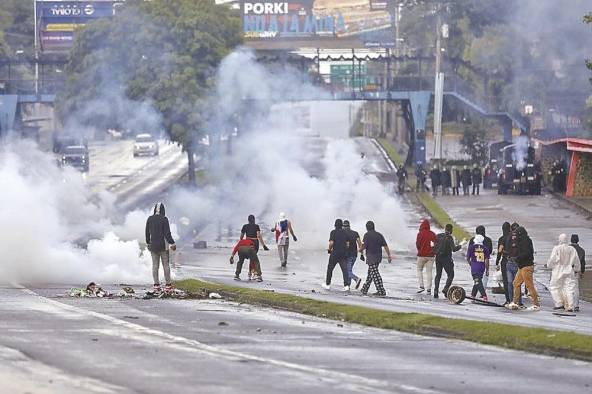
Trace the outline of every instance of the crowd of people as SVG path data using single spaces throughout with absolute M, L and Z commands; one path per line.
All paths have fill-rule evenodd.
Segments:
M 460 168 L 456 166 L 434 166 L 429 173 L 424 169 L 423 165 L 419 164 L 415 168 L 416 184 L 416 192 L 423 191 L 429 192 L 430 190 L 426 183 L 429 177 L 431 188 L 432 196 L 443 195 L 449 195 L 458 196 L 461 192 L 461 188 L 464 196 L 480 194 L 481 186 L 484 182 L 484 172 L 487 173 L 487 169 L 484 170 L 475 164 L 471 170 L 467 164 Z M 397 172 L 399 184 L 399 190 L 401 190 L 402 176 L 404 173 L 406 179 L 407 174 L 400 169 Z
M 497 242 L 497 252 L 483 225 L 477 226 L 474 236 L 468 241 L 456 242 L 453 236 L 453 225 L 447 224 L 443 232 L 436 235 L 431 229 L 429 220 L 423 219 L 416 237 L 418 293 L 433 294 L 433 298 L 439 298 L 442 273 L 446 273 L 447 278 L 441 293 L 446 297 L 454 279 L 454 254 L 462 249 L 468 242 L 468 247 L 462 258 L 469 264 L 473 283 L 470 297 L 488 302 L 486 283 L 490 270 L 490 260 L 496 252 L 495 269 L 501 272 L 503 292 L 505 297 L 504 306 L 512 310 L 524 309 L 523 292 L 533 301 L 528 310 L 540 311 L 540 301 L 534 281 L 534 245 L 526 229 L 517 223 L 504 222 L 501 227 L 502 233 Z M 362 295 L 367 295 L 371 285 L 376 287 L 376 296 L 385 296 L 386 292 L 379 269 L 385 252 L 388 263 L 392 263 L 392 255 L 384 236 L 376 230 L 374 222 L 367 221 L 365 234 L 361 237 L 359 233 L 352 229 L 348 220 L 337 219 L 329 236 L 328 251 L 329 257 L 323 288 L 330 290 L 333 272 L 336 266 L 340 267 L 343 280 L 343 292 L 361 288 Z M 579 235 L 572 234 L 569 244 L 567 234 L 561 234 L 545 265 L 552 271 L 549 289 L 554 302 L 554 311 L 579 312 L 579 282 L 585 270 L 585 251 L 579 244 Z M 152 269 L 155 291 L 160 291 L 159 269 L 162 264 L 165 280 L 165 292 L 172 291 L 169 257 L 169 251 L 176 249 L 163 203 L 157 203 L 146 223 L 145 233 L 147 246 L 152 258 Z M 238 254 L 234 279 L 239 281 L 244 261 L 249 260 L 248 279 L 262 282 L 261 266 L 258 256 L 259 247 L 268 250 L 254 215 L 249 215 L 247 223 L 242 227 L 240 238 L 232 250 L 230 263 L 235 264 L 234 258 Z M 287 267 L 290 236 L 297 241 L 291 221 L 282 213 L 270 232 L 274 233 L 281 267 Z M 352 270 L 358 258 L 367 264 L 366 282 Z M 436 268 L 436 274 L 432 281 L 434 263 Z
M 535 311 L 540 310 L 540 303 L 533 276 L 534 272 L 534 245 L 525 228 L 517 223 L 505 222 L 502 226 L 502 236 L 498 239 L 495 266 L 502 273 L 502 283 L 505 300 L 504 306 L 512 310 L 524 309 L 522 293 L 522 286 L 525 285 L 525 293 L 532 299 L 532 304 L 528 309 Z M 579 312 L 579 282 L 585 270 L 585 251 L 579 244 L 578 234 L 571 235 L 571 245 L 567 241 L 567 235 L 561 234 L 558 239 L 558 245 L 554 247 L 546 265 L 552 272 L 549 288 L 554 302 L 554 310 L 564 310 L 568 312 Z M 431 293 L 433 265 L 435 261 L 437 271 L 434 283 L 434 298 L 438 298 L 440 280 L 443 269 L 447 275 L 447 280 L 442 292 L 446 295 L 454 277 L 454 266 L 453 253 L 461 249 L 464 243 L 457 245 L 452 236 L 453 227 L 448 223 L 443 233 L 436 235 L 430 228 L 429 221 L 425 220 L 421 224 L 416 239 L 417 255 L 418 293 L 424 292 Z M 489 277 L 490 260 L 494 252 L 492 240 L 486 235 L 484 226 L 478 226 L 464 256 L 469 265 L 474 284 L 470 295 L 475 298 L 479 292 L 481 301 L 488 301 L 484 279 Z M 424 270 L 427 277 L 424 282 Z

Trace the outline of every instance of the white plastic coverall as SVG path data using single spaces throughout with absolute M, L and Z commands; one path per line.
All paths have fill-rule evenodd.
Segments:
M 579 264 L 579 259 L 576 250 L 567 243 L 567 235 L 561 234 L 559 237 L 559 244 L 553 248 L 549 259 L 547 263 L 547 267 L 552 269 L 552 273 L 549 288 L 556 307 L 563 307 L 567 310 L 572 310 L 574 306 L 574 300 L 575 282 L 573 265 Z

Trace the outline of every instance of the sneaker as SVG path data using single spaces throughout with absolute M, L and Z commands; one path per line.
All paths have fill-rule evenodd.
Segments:
M 360 287 L 362 280 L 363 279 L 359 278 L 356 280 L 355 289 L 358 289 Z
M 254 280 L 258 282 L 262 282 L 263 281 L 262 277 L 258 275 L 259 276 L 254 277 Z
M 153 287 L 153 291 L 156 292 L 161 292 L 161 288 L 160 284 L 154 284 Z
M 427 289 L 426 292 L 427 294 L 431 294 L 431 289 Z
M 250 271 L 248 274 L 248 281 L 251 281 L 253 276 L 252 277 L 252 273 Z
M 579 307 L 575 307 L 574 310 L 574 312 L 580 312 L 580 308 Z
M 506 308 L 510 310 L 519 310 L 519 305 L 514 303 L 515 302 L 510 302 L 510 303 L 506 305 Z
M 528 306 L 527 310 L 532 311 L 540 311 L 540 307 L 536 305 L 533 305 L 529 307 Z M 568 311 L 570 311 L 569 309 Z
M 433 297 L 436 299 L 440 298 L 439 297 L 439 295 L 437 291 L 434 291 Z
M 488 298 L 487 295 L 485 295 L 481 297 L 481 300 L 485 302 L 488 302 Z
M 172 284 L 170 284 L 165 286 L 164 291 L 166 293 L 172 293 L 174 290 L 174 288 Z
M 425 291 L 425 288 L 423 287 L 419 287 L 418 291 L 417 292 L 418 294 L 421 293 Z
M 523 304 L 519 304 L 518 307 L 519 305 L 519 309 L 523 310 L 528 308 Z
M 378 297 L 385 297 L 386 295 L 386 293 L 376 292 L 372 294 L 373 296 Z
M 330 290 L 330 284 L 322 283 L 321 286 L 326 290 Z
M 564 306 L 557 306 L 553 307 L 553 310 L 561 310 L 565 309 Z
M 286 262 L 282 262 L 281 265 L 281 267 L 286 267 L 287 265 L 287 263 Z
M 350 286 L 344 286 L 342 290 L 343 292 L 347 292 L 350 291 Z
M 235 275 L 234 278 L 235 281 L 241 281 L 241 279 L 239 275 Z M 250 276 L 249 279 L 250 281 Z
M 442 291 L 442 295 L 443 293 L 445 297 L 447 297 L 448 289 L 443 289 Z

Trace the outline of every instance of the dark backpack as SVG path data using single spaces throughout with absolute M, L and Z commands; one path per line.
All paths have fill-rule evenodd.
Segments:
M 450 250 L 450 246 L 448 241 L 448 237 L 451 237 L 445 233 L 441 233 L 437 235 L 437 237 L 436 242 L 433 248 L 433 252 L 436 257 L 446 257 L 450 255 L 451 255 L 452 251 Z

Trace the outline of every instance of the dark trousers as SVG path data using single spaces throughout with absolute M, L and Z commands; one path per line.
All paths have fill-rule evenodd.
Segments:
M 453 187 L 452 190 L 452 195 L 459 195 L 459 187 Z
M 479 274 L 472 274 L 473 279 L 474 283 L 471 294 L 474 298 L 477 294 L 477 292 L 480 292 L 482 296 L 486 296 L 485 288 L 484 288 L 482 280 L 483 278 L 483 273 Z
M 341 269 L 343 277 L 344 286 L 349 286 L 349 277 L 347 259 L 345 256 L 341 257 L 337 257 L 332 255 L 329 258 L 326 277 L 326 285 L 330 285 L 331 283 L 333 271 L 336 265 L 339 265 Z
M 463 195 L 469 195 L 469 185 L 467 185 L 463 184 Z
M 480 184 L 473 184 L 472 194 L 475 195 L 475 194 L 479 195 L 480 189 Z
M 382 279 L 378 268 L 380 264 L 368 264 L 368 272 L 366 281 L 362 287 L 361 293 L 366 295 L 373 281 L 374 282 L 378 295 L 386 295 L 386 292 L 384 288 Z
M 454 265 L 453 261 L 444 261 L 436 259 L 436 272 L 434 288 L 434 294 L 438 294 L 439 286 L 443 270 L 445 270 L 447 277 L 446 283 L 443 291 L 447 292 L 451 285 L 454 278 Z
M 241 246 L 238 251 L 239 260 L 238 260 L 235 273 L 237 277 L 240 275 L 245 259 L 249 259 L 253 266 L 253 270 L 256 271 L 257 275 L 261 276 L 261 270 L 260 265 L 257 254 L 255 250 L 247 246 Z
M 502 280 L 504 289 L 504 293 L 505 297 L 507 303 L 510 303 L 512 300 L 509 294 L 509 285 L 514 286 L 512 284 L 508 284 L 507 265 L 507 261 L 505 258 L 501 260 L 501 262 Z

